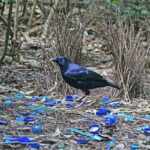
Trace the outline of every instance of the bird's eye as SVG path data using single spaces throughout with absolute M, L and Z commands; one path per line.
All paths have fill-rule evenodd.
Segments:
M 64 59 L 60 59 L 59 62 L 60 64 L 64 64 Z

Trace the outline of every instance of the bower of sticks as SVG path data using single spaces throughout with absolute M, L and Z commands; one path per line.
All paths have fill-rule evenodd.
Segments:
M 123 0 L 112 0 L 108 1 L 102 0 L 31 0 L 0 0 L 0 150 L 150 150 L 150 3 L 145 0 L 141 1 Z

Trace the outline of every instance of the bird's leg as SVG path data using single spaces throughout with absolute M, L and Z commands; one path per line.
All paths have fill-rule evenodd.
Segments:
M 80 101 L 86 97 L 88 96 L 86 95 L 83 96 L 76 101 L 82 102 Z
M 84 105 L 86 101 L 84 100 L 83 99 L 87 97 L 90 93 L 91 92 L 87 90 L 83 92 L 85 93 L 85 95 L 77 100 L 78 101 L 81 103 L 77 106 L 75 107 L 77 108 L 83 105 L 83 103 Z M 82 102 L 82 100 L 83 100 L 83 101 Z
M 90 91 L 88 90 L 82 92 L 86 93 L 85 94 L 85 95 L 77 100 L 78 101 L 80 101 L 86 97 L 90 94 Z

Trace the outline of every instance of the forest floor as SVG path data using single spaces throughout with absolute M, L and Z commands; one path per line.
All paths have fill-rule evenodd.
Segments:
M 66 104 L 65 95 L 58 97 L 50 97 L 49 95 L 41 96 L 35 90 L 37 78 L 40 72 L 38 68 L 29 63 L 35 61 L 30 55 L 31 61 L 27 58 L 28 62 L 24 63 L 14 63 L 11 65 L 5 65 L 1 67 L 0 78 L 0 92 L 1 106 L 0 129 L 1 134 L 0 137 L 0 149 L 17 149 L 23 150 L 30 149 L 53 150 L 92 150 L 90 149 L 99 150 L 128 150 L 133 149 L 146 150 L 150 150 L 150 107 L 148 98 L 134 99 L 132 103 L 128 103 L 121 99 L 112 97 L 112 91 L 110 88 L 98 89 L 92 91 L 90 96 L 85 99 L 86 103 L 81 104 L 73 96 L 74 101 L 71 108 Z M 86 66 L 106 76 L 111 78 L 112 66 L 111 61 L 107 63 L 102 64 L 102 62 L 108 62 L 101 58 L 111 59 L 108 55 L 103 57 L 104 53 L 99 53 L 99 50 L 91 51 L 89 49 L 88 55 L 92 58 Z M 79 92 L 80 97 L 83 94 Z

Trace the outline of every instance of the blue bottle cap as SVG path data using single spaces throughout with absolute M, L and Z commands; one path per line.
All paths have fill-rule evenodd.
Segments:
M 35 134 L 41 134 L 43 131 L 43 125 L 41 123 L 37 123 L 33 125 L 32 128 L 32 132 Z
M 73 98 L 75 97 L 71 95 L 67 95 L 65 98 L 66 101 L 70 101 L 73 102 L 75 98 Z
M 150 136 L 150 127 L 147 127 L 143 129 L 145 135 Z
M 110 113 L 110 110 L 106 109 L 108 108 L 100 107 L 96 113 L 97 116 L 102 116 L 107 114 Z
M 92 134 L 96 134 L 99 133 L 100 129 L 100 126 L 96 124 L 94 124 L 89 127 L 89 132 L 94 133 Z
M 21 100 L 25 98 L 25 95 L 23 93 L 19 92 L 17 92 L 15 96 L 16 101 L 17 100 Z
M 106 126 L 113 126 L 117 124 L 118 120 L 117 116 L 115 115 L 109 114 L 111 115 L 107 115 L 105 118 L 104 122 Z
M 13 100 L 8 100 L 10 99 L 6 100 L 5 100 L 3 104 L 5 108 L 6 107 L 7 108 L 12 107 L 13 102 L 11 101 Z

